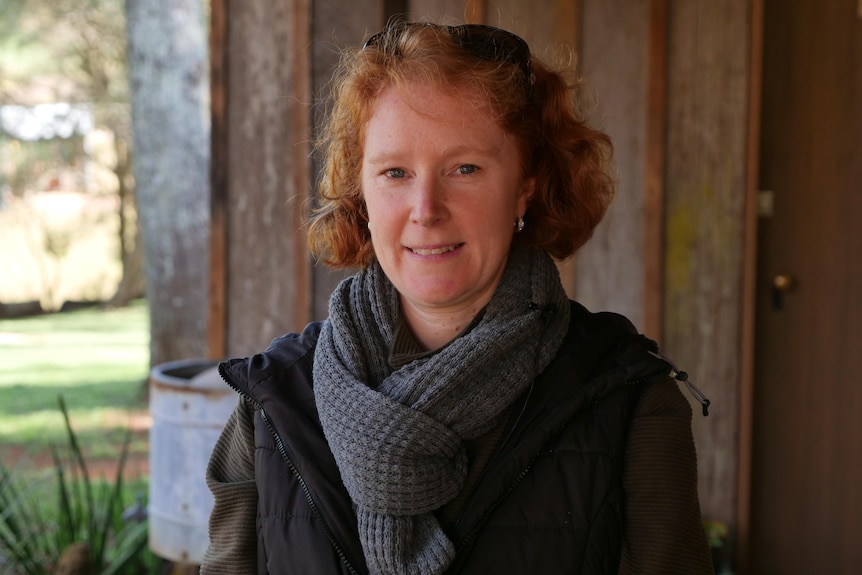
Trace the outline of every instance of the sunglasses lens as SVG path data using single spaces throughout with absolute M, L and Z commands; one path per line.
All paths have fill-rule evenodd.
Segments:
M 365 42 L 363 46 L 363 50 L 372 47 L 376 46 L 381 37 L 383 33 L 380 32 L 373 35 Z
M 505 62 L 519 66 L 526 79 L 531 92 L 531 87 L 535 80 L 532 72 L 531 57 L 528 45 L 522 38 L 508 31 L 488 25 L 472 24 L 443 27 L 460 47 L 480 58 L 485 60 Z M 408 29 L 423 27 L 437 27 L 428 23 L 411 23 L 399 22 L 393 26 L 401 31 Z M 363 45 L 363 49 L 376 46 L 381 42 L 386 31 L 371 36 Z
M 529 50 L 525 41 L 519 37 L 505 30 L 483 25 L 462 25 L 451 28 L 451 34 L 463 48 L 485 59 L 505 61 L 516 64 L 521 64 L 525 59 L 529 59 Z

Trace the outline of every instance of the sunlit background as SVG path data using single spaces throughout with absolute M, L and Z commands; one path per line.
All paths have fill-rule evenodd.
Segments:
M 101 567 L 116 566 L 120 573 L 157 572 L 159 562 L 146 547 L 146 522 L 141 523 L 148 486 L 148 431 L 152 423 L 147 407 L 147 380 L 149 369 L 149 323 L 145 298 L 130 152 L 131 125 L 126 66 L 126 24 L 123 0 L 24 1 L 0 0 L 0 341 L 0 510 L 0 572 L 41 573 L 82 562 L 82 550 Z M 104 532 L 109 542 L 101 547 L 95 543 Z M 126 551 L 134 551 L 134 559 L 120 558 Z M 61 401 L 67 410 L 68 424 L 61 409 Z M 66 505 L 60 495 L 66 488 Z

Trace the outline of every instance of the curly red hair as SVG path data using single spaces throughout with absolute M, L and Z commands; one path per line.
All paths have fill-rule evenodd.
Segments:
M 579 83 L 569 84 L 561 73 L 553 70 L 532 56 L 529 63 L 533 77 L 526 79 L 521 65 L 479 58 L 462 47 L 449 32 L 452 28 L 430 24 L 405 25 L 387 27 L 368 47 L 344 51 L 332 81 L 331 107 L 316 147 L 323 153 L 322 174 L 318 185 L 319 205 L 312 215 L 307 237 L 311 253 L 332 267 L 364 267 L 374 260 L 367 212 L 360 185 L 364 129 L 379 93 L 388 86 L 403 86 L 409 82 L 425 82 L 445 89 L 465 88 L 487 100 L 501 127 L 517 139 L 525 177 L 535 178 L 536 185 L 525 216 L 528 225 L 514 239 L 545 250 L 558 260 L 572 256 L 590 237 L 604 215 L 613 196 L 614 186 L 608 170 L 613 148 L 607 134 L 589 127 L 578 111 Z

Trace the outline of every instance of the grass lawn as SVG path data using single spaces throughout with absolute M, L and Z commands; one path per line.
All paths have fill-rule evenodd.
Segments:
M 145 504 L 150 479 L 147 468 L 149 411 L 146 393 L 149 359 L 149 329 L 146 302 L 138 301 L 126 308 L 109 310 L 96 308 L 0 321 L 0 461 L 12 478 L 0 487 L 9 509 L 0 508 L 0 526 L 9 526 L 9 517 L 24 529 L 11 537 L 43 545 L 41 552 L 32 552 L 29 559 L 51 563 L 68 544 L 87 533 L 82 523 L 93 518 L 98 533 L 85 540 L 93 544 L 107 527 L 108 505 L 116 480 L 118 456 L 127 432 L 133 430 L 133 442 L 123 475 L 122 490 L 113 513 L 129 509 L 137 499 Z M 69 411 L 71 424 L 86 460 L 87 472 L 93 491 L 93 503 L 83 495 L 86 491 L 81 469 L 73 465 L 69 441 L 57 396 L 62 396 Z M 123 522 L 121 527 L 112 522 L 106 544 L 109 556 L 121 556 L 122 542 L 142 540 L 136 522 Z M 130 560 L 138 572 L 165 573 L 163 563 L 146 545 L 146 531 L 140 552 Z M 14 574 L 20 558 L 0 553 L 0 573 L 11 568 Z M 64 463 L 65 473 L 61 476 L 53 465 L 50 450 L 56 447 Z M 73 510 L 68 511 L 59 495 L 59 485 L 66 485 Z
M 147 309 L 145 301 L 137 301 L 127 308 L 108 310 L 96 308 L 0 321 L 0 359 L 3 367 L 0 371 L 0 456 L 13 452 L 43 453 L 50 445 L 66 445 L 66 434 L 58 404 L 58 396 L 62 395 L 69 409 L 72 424 L 87 454 L 93 457 L 104 457 L 113 455 L 126 430 L 140 426 L 147 416 L 146 384 L 149 360 L 149 333 Z M 136 434 L 132 452 L 146 452 L 146 431 Z

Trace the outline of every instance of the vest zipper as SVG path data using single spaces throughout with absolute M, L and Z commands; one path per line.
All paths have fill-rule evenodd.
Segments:
M 452 574 L 459 573 L 463 566 L 463 562 L 469 556 L 463 552 L 471 547 L 476 536 L 482 530 L 489 519 L 496 510 L 514 491 L 527 475 L 542 452 L 542 450 L 535 454 L 524 468 L 501 496 L 496 499 L 488 508 L 477 523 L 456 547 L 456 563 L 452 567 Z
M 466 558 L 463 552 L 471 546 L 475 538 L 496 510 L 514 491 L 527 475 L 543 452 L 544 448 L 535 454 L 509 486 L 506 491 L 491 504 L 481 518 L 456 547 L 456 559 L 451 571 L 452 575 L 459 573 Z M 493 458 L 486 467 L 485 472 L 499 455 L 521 418 L 532 393 L 532 385 L 520 413 L 512 428 L 496 451 Z M 654 376 L 647 376 L 636 379 L 625 381 L 622 386 L 637 385 L 649 380 Z M 460 523 L 464 513 L 472 501 L 471 496 L 456 524 Z M 563 432 L 567 425 L 566 423 L 560 428 L 559 433 Z M 481 478 L 476 487 L 481 485 Z M 485 471 L 482 476 L 484 479 Z
M 531 397 L 535 382 L 534 380 L 529 387 L 524 400 L 516 418 L 509 426 L 508 431 L 499 444 L 496 446 L 492 455 L 485 466 L 478 480 L 475 484 L 474 492 L 465 504 L 455 523 L 456 528 L 460 524 L 464 514 L 469 507 L 475 497 L 475 490 L 483 481 L 488 471 L 496 461 L 505 446 L 508 442 L 521 420 Z M 533 462 L 538 455 L 530 461 L 530 467 Z
M 335 538 L 319 510 L 308 486 L 288 455 L 280 437 L 271 424 L 261 404 L 248 394 L 233 384 L 222 372 L 222 368 L 218 367 L 220 374 L 225 382 L 240 395 L 250 402 L 258 409 L 265 424 L 275 442 L 280 454 L 301 487 L 306 500 L 315 518 L 331 544 L 338 557 L 351 575 L 360 575 L 349 561 L 341 546 Z
M 534 455 L 507 489 L 485 512 L 477 523 L 459 543 L 456 547 L 456 556 L 455 563 L 452 567 L 452 573 L 459 573 L 465 557 L 464 551 L 471 546 L 476 535 L 484 526 L 490 517 L 503 501 L 508 498 L 529 472 L 535 462 L 541 454 L 542 449 Z M 488 470 L 497 459 L 521 420 L 531 397 L 535 382 L 534 380 L 530 386 L 518 415 L 501 443 L 496 449 L 492 457 L 486 465 L 479 480 L 476 484 L 476 490 L 480 486 Z M 466 503 L 455 525 L 458 525 L 475 497 L 475 492 Z
M 358 575 L 358 573 L 350 563 L 347 558 L 342 548 L 335 538 L 318 509 L 307 484 L 302 476 L 289 457 L 280 437 L 271 425 L 264 410 L 260 408 L 261 416 L 275 441 L 282 457 L 299 483 L 302 489 L 307 502 L 323 531 L 329 540 L 334 550 L 344 565 L 352 575 Z

